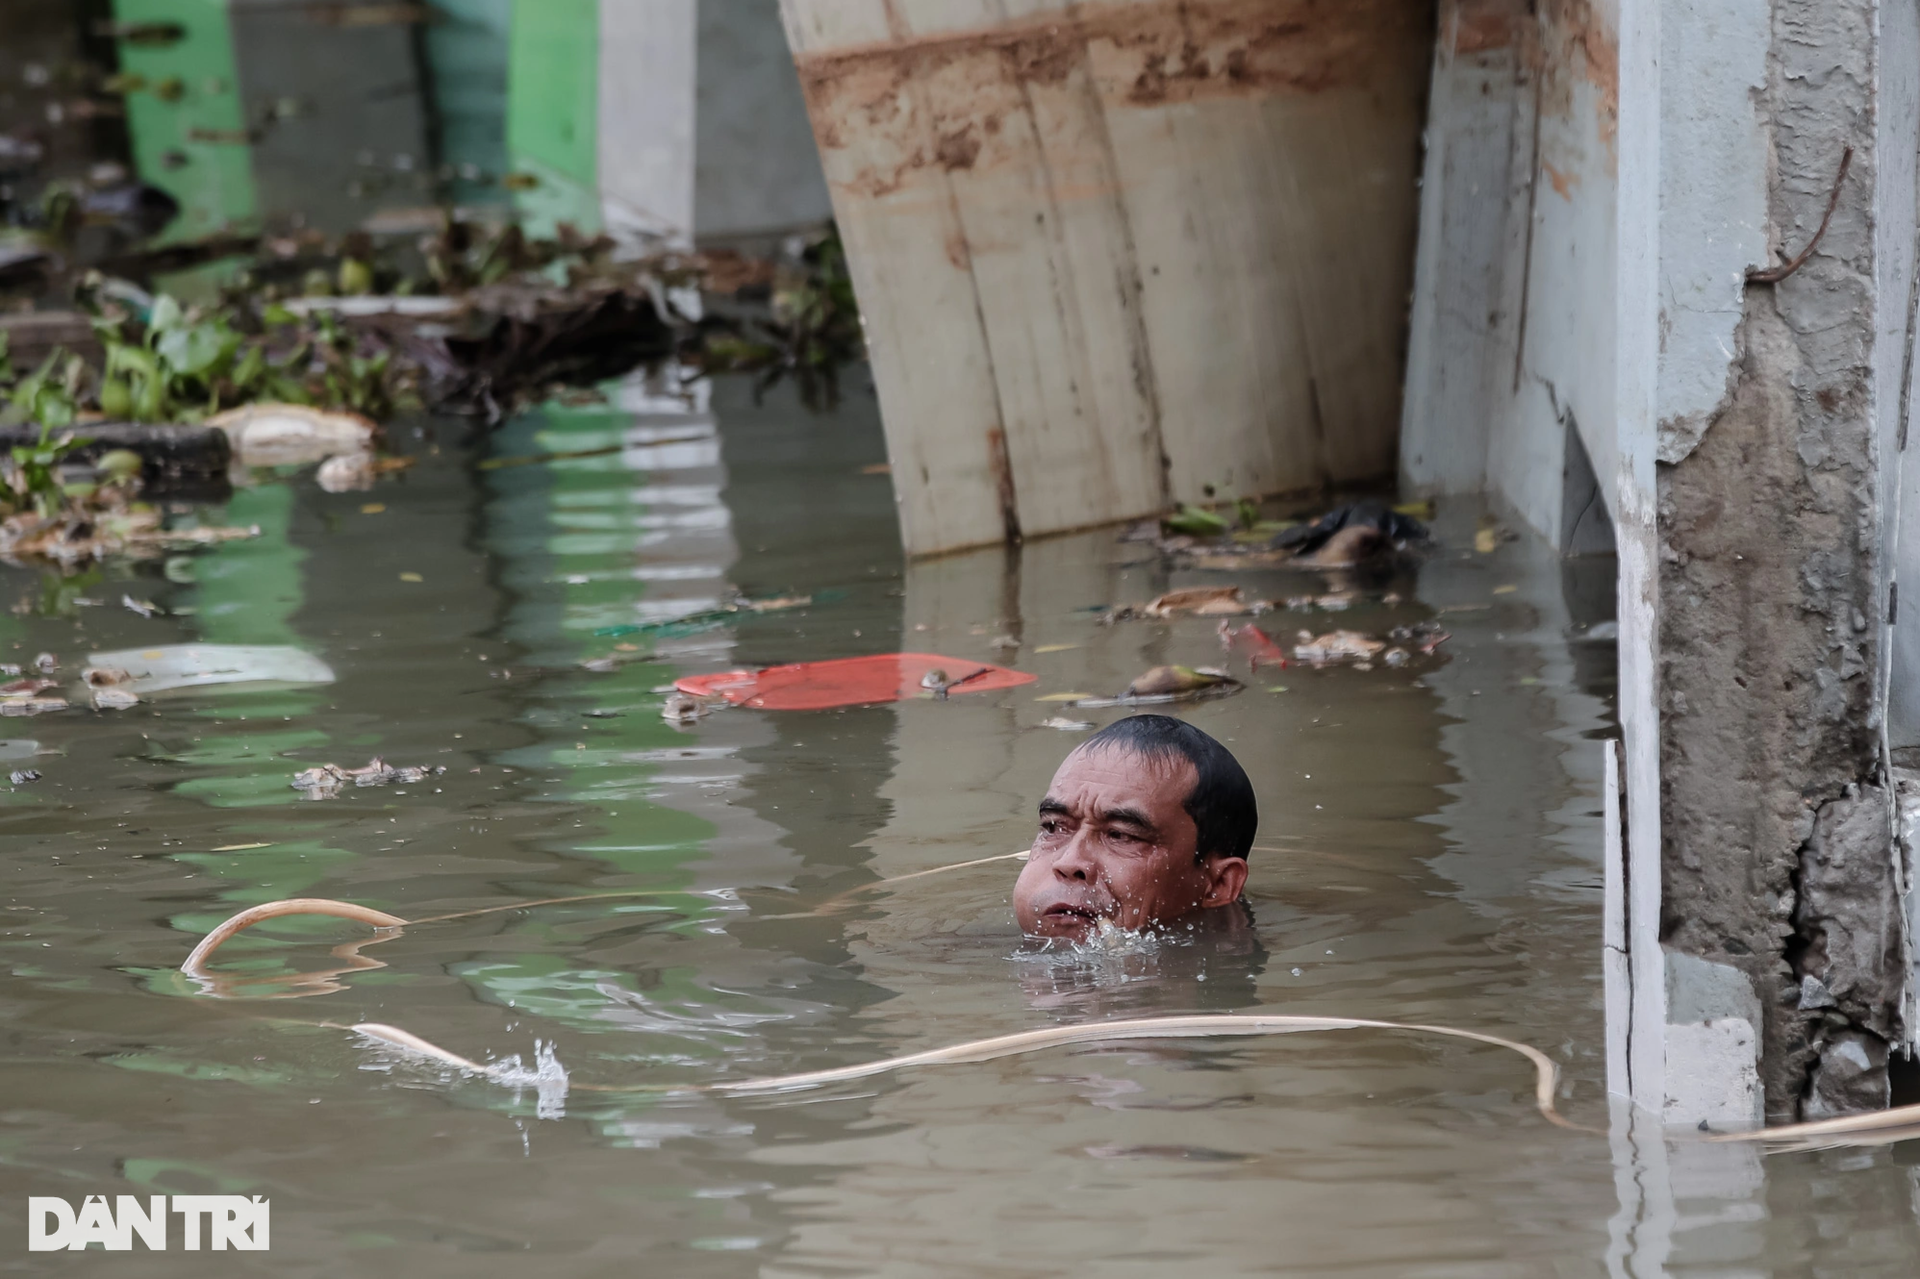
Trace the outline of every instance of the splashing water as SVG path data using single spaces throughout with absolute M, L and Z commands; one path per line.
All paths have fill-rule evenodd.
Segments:
M 1168 943 L 1177 944 L 1177 939 L 1169 938 L 1162 930 L 1151 927 L 1131 931 L 1106 917 L 1101 917 L 1092 933 L 1080 940 L 1051 939 L 1039 947 L 1021 952 L 1016 958 L 1067 967 L 1110 968 L 1116 961 L 1157 956 Z
M 518 1091 L 531 1087 L 536 1091 L 536 1116 L 541 1119 L 563 1119 L 570 1084 L 568 1072 L 559 1060 L 553 1042 L 535 1039 L 534 1065 L 530 1068 L 524 1065 L 520 1056 L 516 1054 L 489 1065 L 486 1073 L 494 1081 Z

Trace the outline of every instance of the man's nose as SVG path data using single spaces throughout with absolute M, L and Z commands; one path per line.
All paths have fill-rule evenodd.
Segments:
M 1056 875 L 1063 879 L 1081 882 L 1090 882 L 1095 878 L 1096 865 L 1091 855 L 1090 834 L 1084 829 L 1075 833 L 1055 859 L 1053 868 Z

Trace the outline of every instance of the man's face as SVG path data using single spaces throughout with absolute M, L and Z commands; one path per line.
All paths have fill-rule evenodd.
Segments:
M 1040 825 L 1030 856 L 1016 883 L 1013 902 L 1021 928 L 1030 935 L 1080 940 L 1095 932 L 1102 917 L 1130 930 L 1177 920 L 1200 909 L 1238 901 L 1247 871 L 1245 859 L 1220 856 L 1200 860 L 1196 855 L 1197 827 L 1183 805 L 1198 780 L 1194 765 L 1183 759 L 1161 761 L 1118 747 L 1074 751 L 1059 768 L 1040 807 Z

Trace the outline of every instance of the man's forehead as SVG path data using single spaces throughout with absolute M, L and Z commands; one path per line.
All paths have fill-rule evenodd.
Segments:
M 1089 789 L 1178 802 L 1185 799 L 1198 775 L 1192 763 L 1183 757 L 1151 754 L 1123 747 L 1097 743 L 1080 746 L 1065 759 L 1055 773 L 1049 797 L 1066 802 L 1070 797 L 1067 792 Z

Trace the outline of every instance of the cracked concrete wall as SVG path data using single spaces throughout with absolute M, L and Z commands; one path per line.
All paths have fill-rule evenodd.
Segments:
M 1901 917 L 1889 788 L 1882 774 L 1878 675 L 1884 648 L 1882 406 L 1874 372 L 1902 351 L 1884 349 L 1882 307 L 1905 305 L 1879 288 L 1875 227 L 1878 4 L 1873 0 L 1772 0 L 1765 83 L 1756 103 L 1771 152 L 1766 179 L 1772 245 L 1782 259 L 1810 242 L 1825 212 L 1845 146 L 1855 153 L 1826 237 L 1801 269 L 1778 285 L 1747 285 L 1739 323 L 1744 339 L 1730 398 L 1686 449 L 1692 426 L 1664 433 L 1659 482 L 1663 939 L 1673 950 L 1741 968 L 1751 980 L 1763 1010 L 1761 1075 L 1768 1117 L 1783 1120 L 1886 1104 L 1886 1050 L 1900 1038 L 1905 975 L 1887 938 Z

